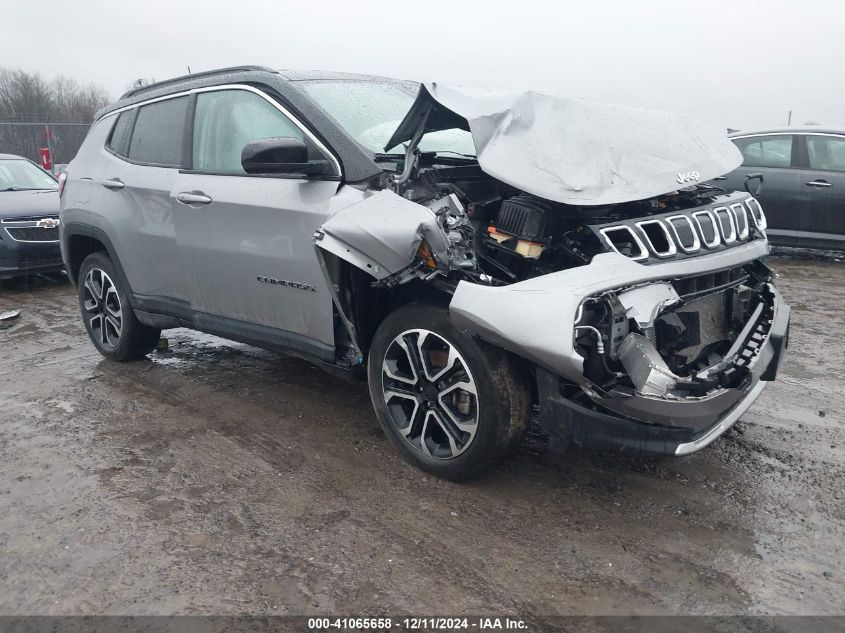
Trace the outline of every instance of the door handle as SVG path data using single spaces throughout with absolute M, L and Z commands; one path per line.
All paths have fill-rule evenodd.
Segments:
M 181 192 L 175 195 L 177 201 L 186 205 L 192 205 L 196 204 L 201 205 L 206 205 L 212 203 L 212 198 L 200 192 Z
M 727 176 L 718 176 L 712 179 L 715 181 L 722 181 L 727 179 Z
M 805 182 L 805 185 L 815 187 L 830 187 L 833 185 L 827 181 L 821 180 L 816 180 L 812 181 Z
M 119 190 L 125 188 L 125 183 L 118 178 L 113 178 L 101 182 L 101 185 L 106 188 L 112 190 Z

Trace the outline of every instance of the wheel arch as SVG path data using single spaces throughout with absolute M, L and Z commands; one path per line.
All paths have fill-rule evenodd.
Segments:
M 367 369 L 370 395 L 378 420 L 391 442 L 409 462 L 440 477 L 456 481 L 464 480 L 477 474 L 505 457 L 516 447 L 530 420 L 532 404 L 529 378 L 505 351 L 485 343 L 453 324 L 447 310 L 437 306 L 409 304 L 388 315 L 373 341 L 371 353 L 373 358 Z M 475 408 L 461 413 L 475 417 L 475 433 L 467 437 L 468 429 L 461 427 L 462 439 L 447 429 L 452 424 L 440 425 L 441 434 L 435 427 L 431 435 L 426 434 L 426 427 L 414 423 L 419 408 L 439 411 L 439 421 L 458 420 L 449 411 L 455 408 L 443 402 L 443 397 L 459 383 L 470 383 L 469 393 L 475 397 Z M 427 351 L 418 348 L 423 357 L 431 351 L 441 354 L 439 364 L 432 355 L 428 357 L 434 366 L 449 371 L 450 364 L 444 364 L 443 348 L 448 349 L 451 360 L 453 349 L 466 372 L 460 382 L 439 383 L 441 374 L 436 373 L 420 381 L 421 372 L 408 367 L 425 367 L 425 362 L 416 354 L 409 353 L 408 349 L 416 346 L 405 335 L 414 336 L 410 329 L 434 334 L 435 345 Z M 391 365 L 384 365 L 392 346 L 401 337 L 408 345 L 402 345 L 409 360 L 403 369 L 395 353 Z M 415 400 L 417 404 L 413 411 L 392 406 L 399 401 Z M 430 443 L 427 451 L 421 444 L 428 437 L 434 444 L 435 454 Z M 390 381 L 404 373 L 403 385 Z M 448 455 L 441 452 L 450 436 Z M 432 399 L 431 387 L 437 388 L 437 395 Z M 455 453 L 455 443 L 461 451 Z
M 125 286 L 131 305 L 133 301 L 131 289 L 120 261 L 116 254 L 116 249 L 106 233 L 100 229 L 82 223 L 69 223 L 64 226 L 62 238 L 68 276 L 75 287 L 77 285 L 79 273 L 82 263 L 90 254 L 97 252 L 105 252 L 114 264 L 119 281 Z
M 343 323 L 336 330 L 336 346 L 340 349 L 346 347 L 355 348 L 362 355 L 361 362 L 366 359 L 375 332 L 387 316 L 399 308 L 412 303 L 421 303 L 448 307 L 449 296 L 441 290 L 420 280 L 390 287 L 377 284 L 378 280 L 366 269 L 355 265 L 327 251 L 317 249 L 333 295 L 335 310 Z

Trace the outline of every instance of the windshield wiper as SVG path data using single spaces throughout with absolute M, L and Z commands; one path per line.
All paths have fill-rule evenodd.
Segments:
M 57 189 L 57 188 L 21 187 L 17 187 L 13 186 L 8 188 L 0 189 L 0 192 L 28 191 L 52 191 Z
M 477 156 L 468 154 L 466 154 L 451 150 L 437 150 L 430 153 L 439 154 L 449 154 L 473 160 L 477 160 Z
M 382 153 L 374 153 L 374 158 L 377 160 L 399 160 L 404 159 L 404 154 Z

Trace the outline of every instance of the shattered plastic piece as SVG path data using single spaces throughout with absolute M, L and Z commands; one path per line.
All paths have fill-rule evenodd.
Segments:
M 487 174 L 536 196 L 563 203 L 582 205 L 602 205 L 646 199 L 714 178 L 731 171 L 741 164 L 742 155 L 721 129 L 672 113 L 573 98 L 552 96 L 530 91 L 491 91 L 427 83 L 421 86 L 416 100 L 388 143 L 386 150 L 409 140 L 425 120 L 425 132 L 459 128 L 471 131 L 480 167 Z
M 20 314 L 20 310 L 11 310 L 0 313 L 0 321 L 9 321 L 14 320 L 18 318 Z
M 663 308 L 679 302 L 680 298 L 672 285 L 668 283 L 653 283 L 641 286 L 619 294 L 618 299 L 625 309 L 628 317 L 633 318 L 642 329 L 648 329 L 652 327 L 657 316 Z

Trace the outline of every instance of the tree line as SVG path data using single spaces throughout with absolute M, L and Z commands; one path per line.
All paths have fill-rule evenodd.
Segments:
M 0 153 L 17 154 L 38 161 L 38 148 L 49 147 L 53 150 L 54 163 L 67 163 L 74 157 L 84 139 L 96 111 L 108 104 L 112 100 L 103 88 L 95 84 L 81 85 L 74 80 L 63 76 L 47 79 L 40 74 L 0 67 Z

